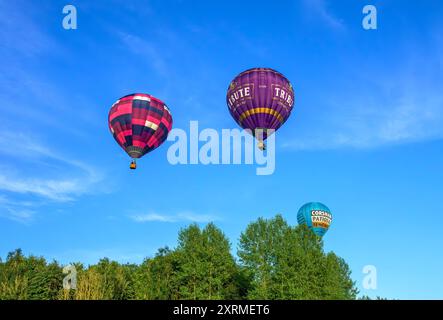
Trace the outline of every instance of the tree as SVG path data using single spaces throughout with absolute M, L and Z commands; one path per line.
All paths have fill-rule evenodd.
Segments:
M 354 299 L 356 295 L 355 285 L 350 276 L 350 271 L 345 261 L 332 254 L 324 254 L 322 241 L 310 230 L 304 225 L 291 228 L 281 216 L 277 215 L 274 219 L 266 220 L 261 218 L 250 224 L 240 238 L 240 243 L 238 253 L 241 265 L 246 269 L 252 280 L 252 286 L 247 296 L 252 299 Z
M 42 300 L 52 300 L 57 299 L 59 292 L 62 288 L 63 280 L 63 272 L 61 268 L 56 261 L 52 262 L 51 264 L 47 265 L 43 258 L 42 260 L 43 263 L 38 266 L 34 268 L 30 271 L 29 282 L 28 295 L 29 293 L 29 299 Z
M 145 259 L 145 260 L 138 269 L 135 282 L 136 292 L 136 298 L 140 299 L 167 300 L 180 298 L 178 279 L 177 275 L 179 268 L 179 260 L 178 255 L 175 251 L 171 251 L 167 246 L 158 250 L 156 256 L 152 259 Z
M 270 299 L 274 298 L 275 275 L 278 271 L 275 267 L 279 259 L 282 259 L 282 253 L 285 249 L 285 234 L 291 229 L 279 214 L 273 220 L 267 220 L 260 218 L 254 223 L 250 224 L 240 237 L 240 243 L 238 251 L 240 262 L 246 273 L 252 281 L 251 285 L 253 289 L 248 292 L 248 297 L 252 299 Z
M 96 266 L 89 267 L 95 270 L 101 277 L 102 284 L 104 289 L 104 298 L 110 300 L 120 300 L 133 299 L 135 295 L 133 288 L 133 280 L 129 272 L 133 266 L 129 265 L 123 266 L 115 261 L 111 261 L 107 258 L 105 258 L 100 260 Z
M 237 294 L 237 289 L 235 285 L 235 281 L 237 270 L 234 259 L 230 252 L 230 243 L 224 234 L 214 224 L 210 223 L 202 230 L 195 224 L 183 230 L 179 234 L 179 241 L 177 249 L 180 266 L 178 277 L 180 285 L 180 297 L 184 299 L 220 299 L 231 298 Z
M 231 253 L 231 244 L 221 230 L 211 223 L 202 229 L 195 223 L 179 232 L 176 249 L 161 248 L 154 257 L 145 259 L 140 265 L 130 264 L 123 264 L 103 258 L 97 264 L 86 267 L 79 263 L 74 264 L 77 274 L 77 288 L 73 290 L 62 289 L 64 276 L 62 267 L 55 261 L 48 264 L 44 258 L 30 255 L 26 258 L 20 249 L 10 252 L 4 262 L 0 259 L 0 299 L 35 299 L 39 300 L 54 299 L 80 300 L 177 299 L 355 299 L 358 292 L 351 278 L 351 271 L 345 261 L 332 252 L 324 253 L 322 240 L 304 225 L 295 227 L 290 227 L 280 214 L 269 220 L 261 218 L 249 225 L 240 237 L 237 262 Z
M 96 268 L 90 268 L 86 270 L 77 270 L 77 287 L 74 291 L 72 299 L 77 300 L 103 300 L 107 298 L 106 294 L 107 292 L 102 276 Z M 65 296 L 63 296 L 71 300 L 71 296 Z

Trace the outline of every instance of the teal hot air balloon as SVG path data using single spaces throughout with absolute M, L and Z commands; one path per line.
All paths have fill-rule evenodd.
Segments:
M 323 237 L 329 228 L 332 221 L 332 216 L 331 212 L 329 208 L 323 204 L 318 202 L 310 202 L 302 206 L 299 210 L 297 216 L 298 223 L 307 225 L 318 237 Z

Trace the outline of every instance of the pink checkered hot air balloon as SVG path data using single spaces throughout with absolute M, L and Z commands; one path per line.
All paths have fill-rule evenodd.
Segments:
M 230 113 L 237 123 L 244 129 L 249 129 L 254 136 L 258 139 L 258 146 L 261 150 L 265 149 L 264 141 L 273 132 L 268 130 L 278 130 L 286 121 L 290 115 L 294 104 L 294 92 L 291 84 L 285 76 L 275 70 L 268 68 L 253 68 L 240 73 L 230 84 L 227 93 L 227 102 Z
M 138 93 L 125 96 L 116 101 L 111 108 L 109 112 L 108 121 L 109 128 L 114 138 L 127 154 L 133 159 L 130 166 L 131 170 L 136 168 L 136 159 L 140 158 L 158 147 L 165 141 L 172 126 L 172 117 L 170 112 L 166 105 L 160 100 L 148 94 Z

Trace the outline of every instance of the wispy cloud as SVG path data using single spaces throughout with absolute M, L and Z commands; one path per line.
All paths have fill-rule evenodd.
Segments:
M 141 214 L 133 215 L 129 217 L 134 221 L 139 223 L 150 222 L 165 222 L 169 223 L 184 222 L 190 222 L 205 223 L 215 221 L 220 219 L 216 216 L 210 215 L 205 215 L 197 214 L 190 212 L 186 212 L 173 215 L 167 215 L 155 213 Z
M 131 216 L 131 219 L 135 221 L 136 222 L 155 222 L 153 221 L 160 222 L 176 222 L 178 217 L 163 215 L 155 213 L 151 213 L 149 214 L 144 214 Z
M 315 115 L 316 131 L 309 127 L 309 132 L 297 132 L 297 136 L 292 139 L 283 142 L 282 146 L 290 149 L 315 149 L 358 148 L 374 148 L 388 145 L 410 143 L 443 138 L 443 98 L 440 84 L 443 80 L 438 67 L 438 54 L 432 54 L 425 56 L 416 52 L 409 56 L 388 67 L 383 64 L 383 69 L 378 68 L 376 64 L 361 68 L 358 73 L 347 72 L 338 79 L 337 86 L 333 88 L 318 101 L 321 105 L 317 106 L 319 112 Z
M 2 39 L 2 45 L 0 48 L 0 53 L 4 54 L 17 55 L 28 57 L 32 57 L 47 52 L 51 52 L 57 46 L 55 42 L 43 32 L 29 15 L 30 12 L 37 12 L 39 11 L 29 10 L 29 8 L 35 5 L 32 3 L 22 3 L 24 2 L 19 0 L 14 2 L 6 1 L 0 1 L 0 39 Z M 20 4 L 28 8 L 28 10 L 22 10 Z
M 373 148 L 387 145 L 408 143 L 443 138 L 443 131 L 441 127 L 443 120 L 443 101 L 435 96 L 432 102 L 423 99 L 422 103 L 411 101 L 380 101 L 380 105 L 373 106 L 367 105 L 366 111 L 358 108 L 349 114 L 330 116 L 330 125 L 323 125 L 321 130 L 302 135 L 282 144 L 284 148 L 304 150 L 327 149 L 346 148 L 346 147 L 362 149 Z
M 102 180 L 102 175 L 98 170 L 80 161 L 62 156 L 40 143 L 30 136 L 23 133 L 11 134 L 0 131 L 0 154 L 11 159 L 14 164 L 24 163 L 24 168 L 30 164 L 35 168 L 41 168 L 31 173 L 16 170 L 17 166 L 11 167 L 4 165 L 0 174 L 0 190 L 9 193 L 8 198 L 4 195 L 0 200 L 0 206 L 4 209 L 2 215 L 15 220 L 28 220 L 35 212 L 35 201 L 16 201 L 12 198 L 17 195 L 28 195 L 40 201 L 62 202 L 73 201 L 77 197 L 90 191 Z
M 333 28 L 337 30 L 342 30 L 346 28 L 342 20 L 336 17 L 328 6 L 328 2 L 325 0 L 303 0 L 303 5 L 307 13 L 312 17 L 316 19 L 319 19 L 325 23 L 329 27 Z
M 44 24 L 45 4 L 29 3 L 22 0 L 12 1 L 0 1 L 0 38 L 2 42 L 0 49 L 0 98 L 2 102 L 0 116 L 0 121 L 6 126 L 15 128 L 32 127 L 55 129 L 59 132 L 71 134 L 81 137 L 87 137 L 87 131 L 82 124 L 86 123 L 89 128 L 97 125 L 95 105 L 81 93 L 71 89 L 68 84 L 70 78 L 63 75 L 57 79 L 51 78 L 41 66 L 50 61 L 56 60 L 69 62 L 75 56 L 57 38 L 53 33 L 48 32 Z M 76 125 L 66 125 L 74 116 L 76 120 Z M 60 8 L 60 18 L 62 17 Z M 61 24 L 57 27 L 61 28 Z
M 27 223 L 32 221 L 35 211 L 33 208 L 39 204 L 27 201 L 13 201 L 9 199 L 4 195 L 0 195 L 0 216 L 19 222 L 23 223 Z
M 0 175 L 0 189 L 3 190 L 15 193 L 27 194 L 31 194 L 43 197 L 52 200 L 64 202 L 73 200 L 72 195 L 77 194 L 84 189 L 79 180 L 58 180 L 36 179 L 19 179 Z
M 161 76 L 165 76 L 169 74 L 169 69 L 164 59 L 164 53 L 160 52 L 157 46 L 142 38 L 132 34 L 121 32 L 117 32 L 121 41 L 133 54 L 144 57 L 149 65 Z

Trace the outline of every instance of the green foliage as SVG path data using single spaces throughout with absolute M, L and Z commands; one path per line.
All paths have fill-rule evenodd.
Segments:
M 226 299 L 235 297 L 235 287 L 233 284 L 237 270 L 234 259 L 230 252 L 230 243 L 223 233 L 215 225 L 210 223 L 202 230 L 195 224 L 185 229 L 180 231 L 177 251 L 180 267 L 177 274 L 180 298 L 187 299 Z
M 172 251 L 168 247 L 164 248 L 161 248 L 153 259 L 146 259 L 137 270 L 136 277 L 136 298 L 140 299 L 167 300 L 180 298 L 179 291 L 178 273 L 179 271 L 179 256 L 176 251 Z
M 240 238 L 238 254 L 240 258 L 240 263 L 252 280 L 252 286 L 248 292 L 248 298 L 253 299 L 355 299 L 357 293 L 354 282 L 351 280 L 349 268 L 343 259 L 339 258 L 334 253 L 324 254 L 322 241 L 304 225 L 293 228 L 288 225 L 282 216 L 278 215 L 273 219 L 268 220 L 262 219 L 250 224 Z
M 333 253 L 324 253 L 322 241 L 305 226 L 290 227 L 280 214 L 271 220 L 260 219 L 250 224 L 240 237 L 237 262 L 231 253 L 231 244 L 222 231 L 211 223 L 202 228 L 195 224 L 179 231 L 178 244 L 175 249 L 161 248 L 154 257 L 145 259 L 140 265 L 119 263 L 105 258 L 100 260 L 97 264 L 86 267 L 79 263 L 75 264 L 77 275 L 77 288 L 73 290 L 63 289 L 64 270 L 57 262 L 47 263 L 44 258 L 32 256 L 25 257 L 20 249 L 9 253 L 5 261 L 0 261 L 0 299 L 29 299 L 44 300 L 57 299 L 80 300 L 177 299 L 355 299 L 358 292 L 350 276 L 351 272 L 345 261 Z
M 5 263 L 0 263 L 0 299 L 24 299 L 47 300 L 56 299 L 59 291 L 62 286 L 63 275 L 61 268 L 55 260 L 52 264 L 47 264 L 44 258 L 32 256 L 26 258 L 19 249 L 9 253 Z
M 105 258 L 101 259 L 97 265 L 90 268 L 95 271 L 100 275 L 101 284 L 104 290 L 103 294 L 103 298 L 109 300 L 113 299 L 118 300 L 122 300 L 133 299 L 135 296 L 133 279 L 130 272 L 133 267 L 132 265 L 121 265 L 117 262 Z
M 28 287 L 29 299 L 42 300 L 52 300 L 57 299 L 58 294 L 62 287 L 63 279 L 63 275 L 62 268 L 55 261 L 48 265 L 46 263 L 42 258 L 42 264 L 36 268 L 32 270 L 29 279 Z

